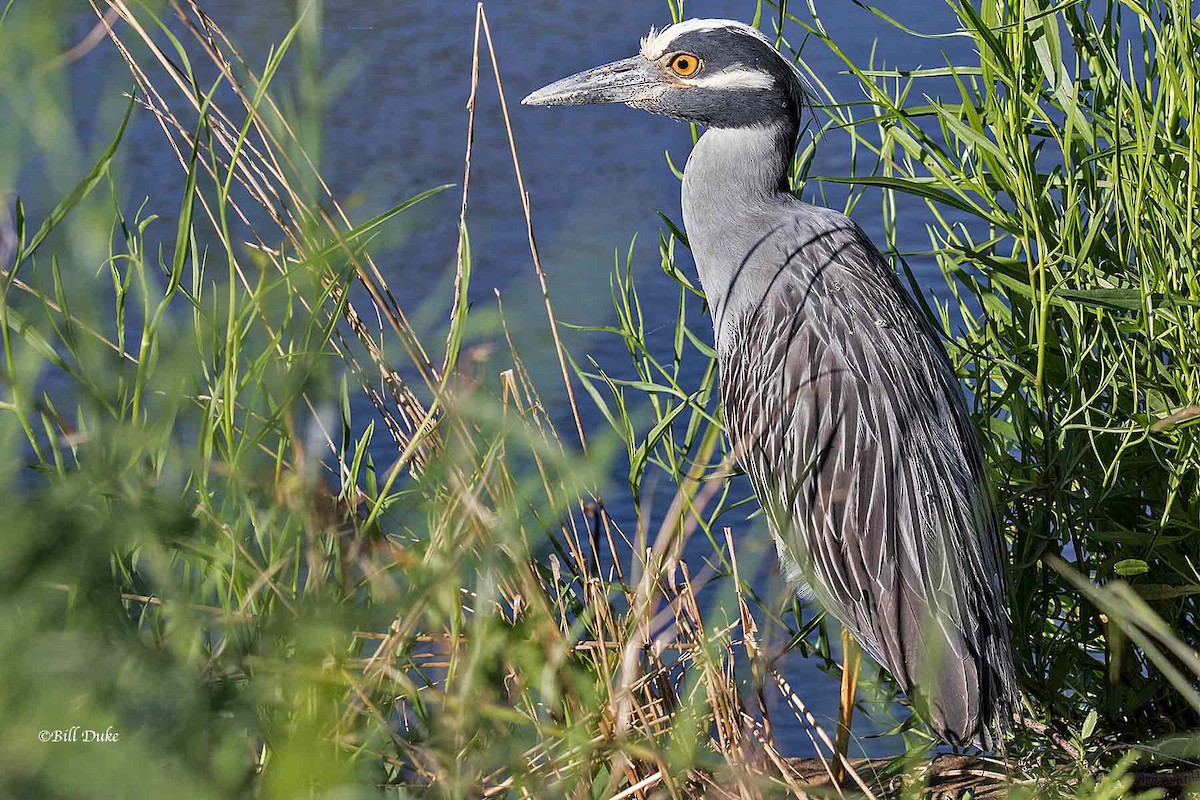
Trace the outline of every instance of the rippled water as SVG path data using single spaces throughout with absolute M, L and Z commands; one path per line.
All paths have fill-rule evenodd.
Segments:
M 646 311 L 670 325 L 677 300 L 676 287 L 659 271 L 657 211 L 679 221 L 679 184 L 666 165 L 666 151 L 682 167 L 691 140 L 687 126 L 622 107 L 527 109 L 517 103 L 529 91 L 574 71 L 634 53 L 648 27 L 670 22 L 665 3 L 643 0 L 491 0 L 488 10 L 543 255 L 559 317 L 575 323 L 600 324 L 610 321 L 609 280 L 614 250 L 625 251 L 634 234 L 641 234 L 634 258 Z M 338 86 L 324 118 L 322 161 L 324 175 L 360 220 L 432 185 L 461 182 L 475 2 L 456 0 L 438 3 L 325 0 L 322 23 L 322 71 Z M 504 293 L 506 308 L 545 387 L 557 386 L 545 342 L 545 322 L 495 93 L 485 70 L 480 94 L 469 222 L 475 268 L 474 301 L 492 304 L 494 288 Z M 399 234 L 377 258 L 401 304 L 432 324 L 440 322 L 450 301 L 459 196 L 450 190 L 396 223 Z M 905 67 L 940 65 L 954 40 L 919 40 L 903 36 L 849 1 L 818 3 L 835 41 L 855 62 L 865 62 L 877 38 L 876 63 Z M 210 0 L 204 6 L 257 64 L 293 23 L 293 2 Z M 178 197 L 179 170 L 151 119 L 136 123 L 126 146 L 126 184 L 151 197 Z M 79 104 L 119 107 L 128 80 L 119 61 L 101 48 L 74 71 Z M 795 654 L 786 659 L 788 675 L 818 718 L 828 722 L 837 715 L 837 683 Z M 843 101 L 862 100 L 861 92 L 832 52 L 813 42 L 804 56 Z M 891 11 L 916 30 L 947 31 L 955 22 L 943 0 L 915 0 Z M 617 339 L 572 336 L 570 347 L 619 373 L 627 361 Z M 850 171 L 847 137 L 833 134 L 821 144 L 813 174 L 844 175 Z M 752 17 L 755 3 L 688 0 L 688 16 Z M 760 520 L 734 531 L 762 559 L 761 580 L 770 581 L 775 566 Z M 904 250 L 928 247 L 920 205 L 911 203 L 900 244 Z M 781 723 L 777 731 L 790 755 L 810 754 L 813 745 L 797 726 Z M 861 203 L 853 214 L 869 234 L 880 236 L 881 221 L 877 197 Z M 939 292 L 942 280 L 933 263 L 911 262 L 928 291 Z M 585 425 L 599 435 L 605 428 L 604 419 L 584 403 Z M 887 750 L 897 743 L 862 742 L 869 751 Z M 857 734 L 872 732 L 860 717 Z M 802 35 L 793 27 L 788 37 L 797 44 Z M 845 192 L 829 187 L 838 204 Z M 629 515 L 618 503 L 612 513 Z

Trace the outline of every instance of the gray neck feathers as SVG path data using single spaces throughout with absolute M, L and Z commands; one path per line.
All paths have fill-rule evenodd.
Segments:
M 683 218 L 691 247 L 719 337 L 730 305 L 760 300 L 771 279 L 756 257 L 765 240 L 784 217 L 781 209 L 796 202 L 789 190 L 788 172 L 796 136 L 795 126 L 782 123 L 775 126 L 707 130 L 694 148 L 685 169 L 682 193 Z

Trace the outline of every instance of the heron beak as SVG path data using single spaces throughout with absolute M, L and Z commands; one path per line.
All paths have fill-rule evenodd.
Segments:
M 584 71 L 557 81 L 530 94 L 521 101 L 524 106 L 555 106 L 629 102 L 639 98 L 653 85 L 658 77 L 652 65 L 644 57 L 636 56 Z

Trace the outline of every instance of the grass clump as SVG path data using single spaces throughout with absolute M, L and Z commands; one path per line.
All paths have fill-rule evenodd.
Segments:
M 870 174 L 838 179 L 881 188 L 895 259 L 936 258 L 954 299 L 935 311 L 968 388 L 985 438 L 1011 546 L 1014 632 L 1029 698 L 1047 719 L 1094 724 L 1093 736 L 1143 740 L 1196 728 L 1200 706 L 1172 653 L 1197 637 L 1194 603 L 1200 538 L 1200 384 L 1196 383 L 1200 302 L 1199 156 L 1195 137 L 1197 21 L 1189 4 L 1172 2 L 1051 5 L 1035 2 L 951 3 L 979 58 L 973 63 L 907 71 L 850 64 L 868 96 L 858 108 L 830 112 L 875 159 Z M 919 199 L 927 208 L 928 251 L 904 253 L 895 246 L 913 220 L 895 215 L 898 194 Z M 816 39 L 826 39 L 818 18 L 806 22 Z
M 0 708 L 11 734 L 0 741 L 0 794 L 76 798 L 154 792 L 187 796 L 752 797 L 803 795 L 828 765 L 785 758 L 775 738 L 781 707 L 819 742 L 826 736 L 778 669 L 786 643 L 834 662 L 820 611 L 755 595 L 733 545 L 739 499 L 722 448 L 713 363 L 699 298 L 676 259 L 685 241 L 668 221 L 659 242 L 662 267 L 679 282 L 677 316 L 666 347 L 650 339 L 630 256 L 614 274 L 615 333 L 628 345 L 632 377 L 574 353 L 578 379 L 619 435 L 578 430 L 561 437 L 541 392 L 503 328 L 482 330 L 465 302 L 472 273 L 465 198 L 455 287 L 444 330 L 418 331 L 369 255 L 375 235 L 438 188 L 355 225 L 330 194 L 307 155 L 319 138 L 304 114 L 307 72 L 291 97 L 278 76 L 297 48 L 309 70 L 319 28 L 310 14 L 259 64 L 250 64 L 195 0 L 152 7 L 107 0 L 94 9 L 136 83 L 128 113 L 153 116 L 180 163 L 180 190 L 165 217 L 124 202 L 116 162 L 127 126 L 37 222 L 16 201 L 1 222 L 0 504 L 8 514 L 0 561 Z M 986 435 L 1014 558 L 1014 633 L 1036 730 L 1017 737 L 1009 764 L 959 759 L 946 773 L 928 769 L 917 724 L 909 762 L 858 762 L 852 789 L 874 797 L 937 782 L 943 791 L 1006 792 L 1005 768 L 1031 793 L 1104 798 L 1167 779 L 1129 774 L 1139 753 L 1186 758 L 1154 737 L 1195 726 L 1194 575 L 1197 506 L 1196 265 L 1195 22 L 1180 5 L 983 3 L 954 6 L 980 62 L 904 74 L 847 63 L 868 92 L 868 102 L 817 109 L 875 162 L 865 175 L 813 177 L 807 148 L 795 167 L 800 192 L 837 180 L 881 189 L 888 210 L 904 192 L 929 204 L 931 247 L 958 301 L 937 311 Z M 0 40 L 15 75 L 43 63 L 30 7 L 13 1 L 0 10 Z M 616 458 L 626 458 L 635 520 L 610 518 L 597 492 Z M 834 45 L 813 13 L 804 16 L 776 7 L 779 38 L 803 30 L 807 47 Z M 40 734 L 73 727 L 120 733 L 117 746 L 51 746 Z M 923 81 L 950 78 L 956 100 L 915 100 Z M 476 67 L 492 53 L 482 10 L 475 26 Z

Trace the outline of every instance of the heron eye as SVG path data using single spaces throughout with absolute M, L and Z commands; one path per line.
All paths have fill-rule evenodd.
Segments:
M 697 73 L 702 63 L 699 58 L 690 54 L 682 53 L 673 57 L 669 64 L 672 71 L 679 76 L 684 77 L 689 77 Z

